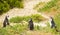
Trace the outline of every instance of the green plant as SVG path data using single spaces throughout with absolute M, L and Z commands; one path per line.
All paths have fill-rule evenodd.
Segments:
M 17 24 L 13 26 L 7 26 L 4 28 L 0 28 L 0 35 L 14 35 L 18 34 L 19 35 L 27 30 L 27 25 L 24 25 L 24 26 L 20 24 Z
M 24 18 L 20 17 L 16 16 L 18 17 L 13 17 L 10 19 L 10 23 L 11 22 L 17 23 L 22 21 L 23 19 Z
M 10 6 L 5 2 L 4 3 L 0 2 L 0 15 L 8 11 Z
M 15 7 L 19 8 L 23 8 L 24 7 L 23 2 L 23 0 L 0 0 L 0 15 L 7 12 L 11 9 Z
M 54 20 L 56 24 L 58 30 L 60 30 L 60 14 L 59 12 L 56 16 L 55 14 Z
M 32 17 L 33 21 L 38 22 L 45 20 L 43 19 L 45 18 L 38 14 L 34 14 L 36 15 L 31 15 L 31 19 Z
M 38 11 L 42 11 L 42 12 L 46 11 L 50 11 L 51 8 L 56 7 L 57 7 L 57 4 L 56 3 L 60 0 L 52 0 L 46 4 L 45 5 L 45 6 L 41 8 L 40 7 Z
M 34 14 L 36 15 L 27 16 L 19 17 L 21 16 L 12 17 L 10 20 L 10 22 L 17 23 L 19 23 L 23 21 L 27 21 L 28 22 L 31 17 L 34 22 L 39 22 L 45 19 L 45 17 L 44 19 L 41 15 L 37 14 Z

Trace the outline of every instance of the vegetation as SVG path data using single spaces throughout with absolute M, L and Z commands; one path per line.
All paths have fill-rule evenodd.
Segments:
M 45 19 L 45 17 L 44 19 L 41 15 L 37 14 L 34 14 L 36 15 L 27 16 L 19 17 L 21 16 L 12 17 L 10 20 L 10 22 L 17 23 L 24 21 L 28 21 L 31 17 L 32 18 L 34 22 L 39 22 Z
M 55 21 L 57 28 L 60 31 L 60 12 L 59 12 L 60 11 L 60 0 L 52 0 L 46 4 L 46 3 L 44 3 L 45 5 L 41 8 L 38 9 L 39 12 L 56 12 L 57 15 L 54 16 L 54 21 Z M 42 28 L 40 27 L 41 29 L 40 29 L 41 31 L 51 32 L 51 33 L 54 33 L 55 35 L 59 35 L 60 34 L 60 32 L 59 33 L 58 32 L 57 33 L 55 29 L 51 29 L 49 26 L 45 28 Z M 36 8 L 39 6 L 36 6 Z M 54 13 L 53 14 L 54 14 Z M 58 14 L 57 13 L 58 13 Z M 38 29 L 39 29 L 39 28 Z
M 60 30 L 60 13 L 58 14 L 54 17 L 54 19 L 58 30 Z
M 0 0 L 0 15 L 6 12 L 10 9 L 15 7 L 19 8 L 23 8 L 23 0 Z
M 24 25 L 24 26 L 20 24 L 16 24 L 15 26 L 8 26 L 4 28 L 0 28 L 0 35 L 21 35 L 21 33 L 25 32 L 27 29 L 27 25 Z
M 48 10 L 56 5 L 56 1 L 54 0 L 53 2 L 53 0 L 49 2 L 42 8 L 40 10 L 44 11 Z
M 50 12 L 53 7 L 53 10 L 58 10 L 60 8 L 58 4 L 59 0 L 51 0 L 51 1 L 47 3 L 41 8 L 40 7 L 38 11 L 41 12 L 39 11 L 44 12 L 44 11 L 47 12 L 45 11 Z
M 23 25 L 21 24 L 17 24 L 16 22 L 16 25 L 12 26 L 8 26 L 4 28 L 0 28 L 0 35 L 14 35 L 18 34 L 16 35 L 28 34 L 29 35 L 29 33 L 27 33 L 28 28 L 29 29 L 27 24 Z M 34 26 L 34 31 L 43 32 L 48 33 L 52 33 L 52 35 L 55 34 L 53 35 L 58 35 L 60 34 L 56 32 L 55 29 L 51 29 L 48 23 L 47 22 L 48 26 L 43 28 L 39 26 Z
M 2 23 L 0 23 L 0 35 L 19 35 L 25 34 L 28 29 L 29 32 L 28 27 L 28 25 L 26 23 L 25 25 L 19 24 L 20 22 L 24 21 L 28 22 L 31 17 L 34 22 L 39 22 L 45 20 L 45 18 L 38 14 L 34 14 L 36 15 L 25 16 L 21 17 L 21 16 L 12 17 L 10 20 L 10 22 L 15 23 L 17 24 L 13 26 L 8 26 L 4 28 L 1 28 Z M 22 1 L 24 0 L 1 0 L 0 3 L 0 14 L 7 12 L 8 10 L 15 7 L 22 8 L 23 8 L 23 2 Z M 45 28 L 38 26 L 34 26 L 34 31 L 37 31 L 37 29 L 39 33 L 40 32 L 41 33 L 41 32 L 52 33 L 52 35 L 54 34 L 55 35 L 60 35 L 60 32 L 56 32 L 56 30 L 55 29 L 51 29 L 48 22 L 47 23 L 47 27 L 43 27 Z M 39 9 L 39 11 L 50 11 L 52 7 L 53 8 L 56 8 L 58 11 L 60 8 L 60 4 L 59 6 L 57 2 L 59 2 L 59 0 L 52 0 L 52 1 L 47 3 L 44 7 Z M 54 20 L 56 24 L 58 30 L 60 31 L 60 21 L 59 23 L 60 19 L 60 13 L 54 16 Z M 45 34 L 43 33 L 41 34 Z M 38 7 L 38 6 L 37 5 L 37 7 Z M 23 34 L 21 34 L 21 33 L 22 33 Z M 29 35 L 29 34 L 28 33 L 28 35 Z
M 25 25 L 22 25 L 22 24 L 17 24 L 18 22 L 16 22 L 16 25 L 13 26 L 8 26 L 4 28 L 0 28 L 0 33 L 1 35 L 15 35 L 18 34 L 18 35 L 21 35 L 22 32 L 23 34 L 27 34 L 26 31 L 28 30 L 28 25 L 26 24 Z M 38 31 L 38 32 L 52 33 L 52 35 L 59 35 L 60 33 L 59 32 L 56 32 L 56 30 L 55 29 L 51 29 L 50 26 L 48 22 L 46 23 L 47 24 L 47 27 L 41 27 L 41 26 L 34 26 L 34 31 Z M 60 21 L 59 17 L 60 18 L 60 13 L 58 14 L 54 17 L 55 23 L 56 23 L 57 27 L 58 30 L 60 30 L 60 24 L 59 24 L 60 22 L 59 21 Z M 20 17 L 18 16 L 19 18 L 18 18 L 18 21 L 21 21 L 22 20 L 23 21 L 23 20 L 28 21 L 28 19 L 30 19 L 31 16 L 29 17 L 24 16 L 24 19 L 22 20 L 23 17 Z M 16 19 L 17 20 L 16 17 L 11 18 L 15 20 Z M 35 16 L 33 15 L 32 18 L 33 18 L 33 16 L 35 17 L 36 15 Z M 20 18 L 21 20 L 19 20 Z M 15 22 L 15 21 L 14 21 Z M 29 34 L 29 33 L 28 34 Z
M 37 10 L 43 7 L 46 3 L 44 2 L 40 2 L 36 5 L 35 5 L 33 9 Z

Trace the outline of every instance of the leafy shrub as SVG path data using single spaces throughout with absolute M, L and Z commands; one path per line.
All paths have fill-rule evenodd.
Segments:
M 3 12 L 4 13 L 8 11 L 10 6 L 5 2 L 4 3 L 0 2 L 0 16 Z
M 6 12 L 10 9 L 14 8 L 15 7 L 19 8 L 23 8 L 23 0 L 0 0 L 0 15 Z
M 10 6 L 12 8 L 16 7 L 21 8 L 23 8 L 23 2 L 22 1 L 24 0 L 6 0 L 4 1 L 8 1 L 7 2 Z

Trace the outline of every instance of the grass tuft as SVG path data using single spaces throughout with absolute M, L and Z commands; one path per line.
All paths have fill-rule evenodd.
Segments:
M 19 17 L 21 16 L 12 17 L 10 20 L 10 22 L 17 23 L 19 23 L 23 21 L 27 21 L 28 22 L 31 17 L 34 22 L 39 22 L 44 20 L 45 18 L 38 14 L 34 14 L 36 15 L 27 16 Z

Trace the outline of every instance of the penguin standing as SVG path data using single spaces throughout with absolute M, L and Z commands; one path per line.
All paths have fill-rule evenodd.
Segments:
M 6 27 L 6 25 L 9 25 L 8 17 L 10 16 L 6 16 L 3 23 L 3 27 Z
M 54 21 L 52 17 L 51 16 L 52 21 L 51 22 L 51 28 L 56 28 L 55 22 Z
M 33 30 L 34 29 L 34 25 L 32 19 L 32 17 L 29 22 L 29 26 L 30 30 Z

